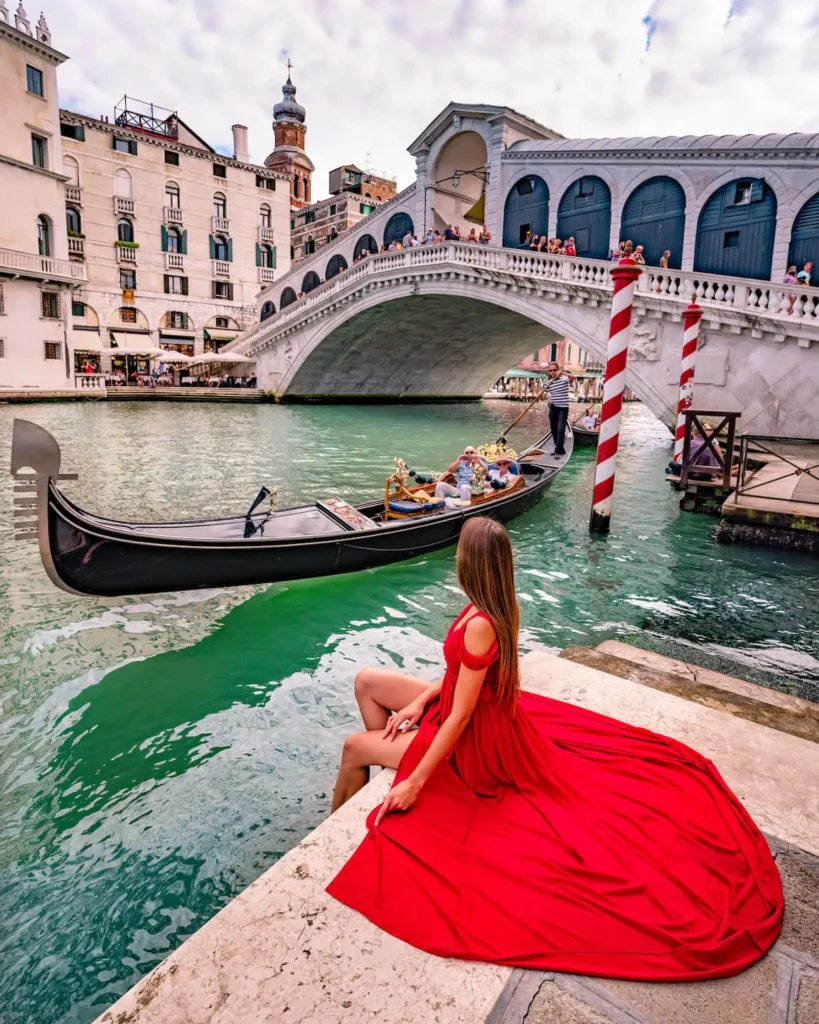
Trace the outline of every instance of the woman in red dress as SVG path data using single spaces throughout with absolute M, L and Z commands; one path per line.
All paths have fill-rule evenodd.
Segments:
M 776 940 L 781 926 L 782 894 L 778 873 L 764 838 L 710 761 L 677 741 L 563 702 L 520 691 L 517 644 L 518 622 L 511 545 L 503 527 L 480 517 L 465 524 L 458 550 L 458 581 L 471 602 L 451 627 L 444 644 L 446 675 L 434 685 L 394 672 L 369 668 L 356 677 L 356 694 L 367 731 L 347 740 L 334 798 L 335 810 L 367 782 L 369 764 L 399 768 L 385 802 L 369 815 L 366 837 L 327 891 L 393 935 L 433 954 L 548 970 L 641 980 L 699 980 L 734 975 L 760 958 Z

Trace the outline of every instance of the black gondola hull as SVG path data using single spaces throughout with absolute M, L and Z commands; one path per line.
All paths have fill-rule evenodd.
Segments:
M 575 423 L 572 428 L 574 436 L 574 445 L 582 447 L 596 447 L 598 444 L 599 430 L 588 430 Z

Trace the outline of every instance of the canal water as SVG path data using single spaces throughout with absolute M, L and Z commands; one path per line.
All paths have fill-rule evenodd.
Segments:
M 7 1024 L 88 1022 L 325 817 L 343 736 L 357 728 L 351 682 L 358 668 L 377 662 L 434 678 L 446 628 L 465 602 L 455 583 L 453 551 L 358 575 L 272 586 L 111 600 L 73 598 L 50 585 L 33 544 L 11 542 L 11 485 L 0 475 L 0 961 L 0 1020 Z M 612 534 L 592 539 L 587 530 L 594 452 L 580 448 L 537 509 L 509 526 L 515 549 L 525 651 L 620 639 L 819 699 L 819 564 L 805 555 L 718 546 L 711 540 L 714 519 L 681 513 L 662 478 L 671 436 L 642 406 L 625 411 Z M 521 408 L 505 403 L 406 407 L 90 404 L 0 408 L 0 463 L 7 465 L 12 417 L 23 414 L 50 429 L 63 445 L 63 469 L 80 473 L 67 494 L 91 510 L 122 518 L 193 518 L 243 512 L 262 484 L 275 485 L 281 506 L 336 492 L 358 501 L 379 492 L 398 454 L 420 469 L 440 468 L 467 444 L 490 440 Z M 532 439 L 545 429 L 545 410 L 537 409 L 517 437 Z

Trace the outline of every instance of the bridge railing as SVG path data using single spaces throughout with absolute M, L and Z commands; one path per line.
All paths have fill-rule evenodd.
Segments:
M 303 315 L 308 308 L 323 303 L 361 279 L 402 269 L 450 263 L 532 279 L 610 290 L 612 262 L 562 256 L 464 243 L 446 242 L 441 244 L 425 245 L 369 256 L 314 289 L 238 338 L 232 347 L 247 351 L 272 328 L 276 332 Z M 645 267 L 637 285 L 638 293 L 687 304 L 694 297 L 700 305 L 776 317 L 788 322 L 808 321 L 819 327 L 819 289 L 780 285 L 768 282 L 688 271 Z

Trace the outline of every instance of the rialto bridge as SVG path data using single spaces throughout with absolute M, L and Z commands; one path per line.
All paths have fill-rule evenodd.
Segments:
M 302 261 L 259 294 L 259 323 L 230 346 L 254 357 L 260 385 L 283 399 L 407 399 L 478 397 L 510 366 L 527 354 L 564 335 L 598 358 L 605 356 L 611 293 L 609 252 L 622 238 L 644 246 L 647 263 L 638 285 L 627 384 L 669 426 L 674 420 L 682 334 L 681 311 L 694 295 L 704 310 L 694 396 L 697 406 L 742 411 L 742 428 L 758 432 L 819 437 L 819 288 L 781 284 L 787 265 L 819 260 L 819 135 L 567 140 L 507 108 L 450 104 L 408 149 L 416 157 L 417 181 L 387 204 Z M 463 237 L 477 223 L 484 223 L 493 236 L 488 246 L 448 242 L 372 254 L 407 234 L 458 224 Z M 548 256 L 520 246 L 528 236 L 545 234 L 576 240 L 577 257 Z M 659 256 L 670 250 L 669 270 L 658 269 Z

